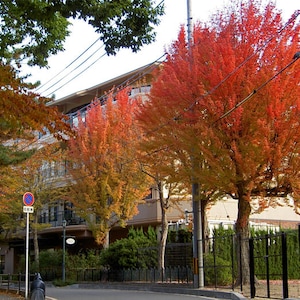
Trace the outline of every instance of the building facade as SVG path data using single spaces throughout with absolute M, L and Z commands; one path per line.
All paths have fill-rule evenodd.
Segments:
M 40 250 L 47 249 L 61 249 L 63 241 L 63 231 L 64 229 L 67 237 L 75 237 L 76 243 L 67 249 L 72 253 L 77 253 L 83 249 L 96 248 L 101 248 L 101 246 L 97 245 L 85 220 L 76 215 L 72 209 L 72 203 L 57 199 L 56 205 L 46 206 L 39 212 L 38 221 L 42 224 L 49 224 L 49 227 L 39 231 L 38 237 Z M 131 97 L 146 95 L 150 90 L 153 77 L 153 72 L 160 64 L 153 64 L 132 71 L 121 76 L 84 90 L 76 92 L 66 97 L 56 100 L 51 101 L 48 105 L 57 107 L 59 111 L 69 116 L 71 124 L 76 126 L 78 121 L 77 116 L 79 110 L 83 114 L 90 104 L 95 98 L 100 99 L 104 99 L 106 93 L 112 90 L 117 90 L 126 86 L 131 86 Z M 139 204 L 138 209 L 139 213 L 130 220 L 128 220 L 127 227 L 123 228 L 115 226 L 110 233 L 110 242 L 126 236 L 129 227 L 147 228 L 149 226 L 156 228 L 158 232 L 161 222 L 161 210 L 158 198 L 158 193 L 155 187 L 149 189 L 149 194 L 143 203 Z M 294 213 L 293 208 L 286 206 L 282 206 L 278 209 L 274 208 L 270 208 L 259 214 L 255 212 L 255 207 L 250 218 L 251 224 L 254 226 L 277 229 L 281 227 L 295 228 L 300 222 L 300 216 Z M 224 198 L 211 207 L 207 212 L 209 227 L 212 228 L 221 224 L 224 226 L 234 226 L 237 215 L 237 200 Z M 0 268 L 5 273 L 14 273 L 20 261 L 18 257 L 23 254 L 25 250 L 24 241 L 24 234 L 17 237 L 2 245 L 0 249 Z M 170 209 L 168 213 L 168 223 L 175 229 L 186 224 L 186 211 L 191 211 L 192 207 L 191 197 L 187 201 L 183 201 L 178 207 Z M 61 178 L 61 183 L 66 175 L 66 168 L 62 165 L 60 169 L 52 169 L 50 165 L 44 170 L 45 176 Z M 40 136 L 41 143 L 46 140 L 51 140 L 51 136 Z M 31 248 L 33 249 L 31 236 Z

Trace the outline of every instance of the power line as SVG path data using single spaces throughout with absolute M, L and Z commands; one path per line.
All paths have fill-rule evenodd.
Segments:
M 300 52 L 297 52 L 294 56 L 292 61 L 280 70 L 274 75 L 269 79 L 262 84 L 256 89 L 248 96 L 237 104 L 236 106 L 226 113 L 224 114 L 213 123 L 215 123 L 229 115 L 229 114 L 247 101 L 260 90 L 263 88 L 278 76 L 282 73 L 293 64 L 300 58 Z M 164 146 L 158 149 L 155 149 L 149 153 L 148 153 L 143 156 L 147 157 L 159 152 L 164 151 L 169 148 L 170 145 L 166 146 Z M 144 68 L 144 72 L 147 68 L 155 66 L 155 63 L 159 61 L 164 55 L 158 59 Z M 83 176 L 75 178 L 75 180 L 80 180 L 85 178 L 90 175 L 83 175 Z M 140 78 L 146 73 L 142 72 L 135 81 L 131 82 L 131 84 L 136 81 Z M 135 159 L 128 159 L 128 160 L 123 163 L 123 164 L 127 164 L 133 161 Z M 23 150 L 27 147 L 35 142 L 35 141 L 27 145 L 21 150 Z M 79 110 L 80 111 L 86 109 L 90 104 L 85 107 Z M 123 87 L 123 89 L 130 85 L 128 82 L 127 86 Z M 97 99 L 99 100 L 103 97 L 101 97 Z M 74 117 L 74 114 L 72 114 L 72 117 Z M 77 114 L 79 112 L 76 112 L 76 116 Z M 99 101 L 100 105 L 101 101 Z M 118 85 L 121 86 L 122 84 Z M 164 124 L 165 125 L 168 123 Z
M 85 63 L 100 50 L 101 50 L 101 47 L 102 49 L 104 45 L 103 45 L 97 49 L 87 58 L 81 63 L 79 65 L 72 69 L 72 70 L 59 80 L 57 81 L 45 90 L 42 92 L 40 93 L 44 93 L 62 81 L 71 74 Z M 50 93 L 51 94 L 54 92 Z
M 218 83 L 208 91 L 205 93 L 196 98 L 189 107 L 185 108 L 182 112 L 180 112 L 176 115 L 175 115 L 170 119 L 152 130 L 149 130 L 147 133 L 155 132 L 164 127 L 174 120 L 178 120 L 182 117 L 185 112 L 190 111 L 194 108 L 194 106 L 198 104 L 199 101 L 212 94 L 218 89 L 232 76 L 239 70 L 248 62 L 260 51 L 264 48 L 274 39 L 286 29 L 300 14 L 300 10 L 297 10 L 289 20 L 272 36 L 268 39 L 250 55 L 243 61 L 233 70 L 229 73 Z M 196 45 L 192 45 L 193 48 Z
M 63 87 L 67 84 L 74 80 L 76 78 L 81 75 L 88 69 L 101 59 L 105 56 L 107 55 L 106 52 L 103 54 L 89 65 L 83 70 L 79 73 L 66 82 L 61 85 L 46 96 L 47 97 L 51 96 L 54 93 Z M 73 70 L 75 70 L 88 60 L 90 57 L 86 60 L 80 65 Z M 59 80 L 55 85 L 62 81 L 63 80 Z M 73 72 L 72 70 L 71 74 Z
M 84 51 L 74 60 L 61 71 L 49 80 L 44 84 L 38 87 L 36 90 L 37 91 L 46 85 L 62 73 L 81 57 L 94 45 L 95 45 L 99 38 L 98 38 Z M 59 83 L 74 71 L 77 69 L 90 59 L 97 51 L 97 50 L 91 55 L 83 62 L 62 78 L 61 79 L 57 81 L 45 90 L 39 94 L 44 93 Z M 95 61 L 81 72 L 68 81 L 63 85 L 53 91 L 46 96 L 48 97 L 52 95 L 52 94 L 60 89 L 65 85 L 71 82 L 72 81 L 88 69 L 103 57 L 106 55 L 103 55 Z M 160 1 L 156 6 L 155 9 L 164 4 L 164 0 Z M 104 44 L 98 49 L 99 50 L 104 47 Z
M 222 85 L 232 76 L 240 69 L 249 61 L 260 51 L 264 48 L 275 38 L 291 24 L 300 14 L 300 10 L 299 10 L 294 13 L 294 14 L 285 24 L 282 28 L 281 28 L 272 36 L 268 39 L 250 55 L 240 64 L 231 72 L 226 76 L 215 86 L 209 91 L 199 97 L 192 103 L 190 107 L 186 108 L 185 112 L 186 111 L 190 111 L 199 101 L 215 92 L 218 88 Z M 181 116 L 182 115 L 178 115 L 177 118 Z
M 297 52 L 294 57 L 293 60 L 275 74 L 270 78 L 262 84 L 256 89 L 255 89 L 246 97 L 241 101 L 236 104 L 233 108 L 229 110 L 212 123 L 213 124 L 223 119 L 229 115 L 239 107 L 249 100 L 251 98 L 258 92 L 268 84 L 282 73 L 293 64 L 300 58 L 300 52 Z M 296 54 L 299 53 L 298 55 Z
M 48 80 L 48 81 L 36 88 L 36 92 L 45 86 L 57 77 L 67 69 L 74 63 L 79 59 L 93 46 L 99 41 L 98 37 L 91 45 L 80 54 L 70 63 L 63 69 L 58 73 Z
M 275 34 L 262 44 L 262 46 L 257 49 L 254 53 L 249 56 L 238 66 L 231 72 L 222 80 L 215 86 L 211 90 L 197 98 L 190 106 L 183 111 L 191 110 L 195 104 L 196 105 L 199 100 L 213 93 L 227 80 L 241 68 L 259 51 L 266 47 L 270 41 L 274 39 L 278 34 L 281 34 L 284 29 L 300 15 L 300 11 L 297 11 L 289 21 Z M 299 55 L 290 63 L 285 67 L 278 72 L 271 78 L 264 83 L 255 90 L 247 97 L 240 102 L 233 110 L 244 103 L 248 100 L 258 91 L 259 91 L 291 65 L 298 59 L 300 55 Z M 147 132 L 153 132 L 157 131 L 161 128 L 165 127 L 170 121 L 173 121 L 181 117 L 183 113 L 179 113 L 167 122 L 152 130 Z M 231 113 L 232 112 L 227 112 L 225 116 L 223 115 L 217 120 L 215 122 L 225 117 Z M 90 104 L 81 109 L 83 110 L 86 109 Z M 74 113 L 70 117 L 74 117 Z M 126 86 L 130 85 L 128 82 Z M 79 73 L 75 78 L 80 75 Z M 154 63 L 158 61 L 157 59 Z M 69 82 L 73 80 L 72 78 Z M 102 98 L 100 96 L 99 100 Z M 162 56 L 161 57 L 165 56 L 165 54 Z
M 147 65 L 139 72 L 138 76 L 134 75 L 133 75 L 128 79 L 122 83 L 118 85 L 115 89 L 119 91 L 124 89 L 136 82 L 143 77 L 146 73 L 150 72 L 155 68 L 157 67 L 156 63 L 160 62 L 160 60 L 166 55 L 164 54 L 161 56 L 153 62 Z M 67 115 L 72 119 L 76 117 L 78 112 L 86 110 L 90 105 L 91 104 L 87 104 L 87 105 L 81 108 L 81 109 L 74 113 L 70 114 Z M 20 150 L 21 151 L 25 150 L 27 148 L 36 143 L 38 139 L 34 139 L 27 144 L 23 146 Z M 102 98 L 103 100 L 105 96 L 102 96 L 98 98 L 100 104 Z
M 166 54 L 165 53 L 162 55 L 157 59 L 151 63 L 145 66 L 138 74 L 134 74 L 129 78 L 124 81 L 114 88 L 116 91 L 120 91 L 126 88 L 136 82 L 143 77 L 146 73 L 150 72 L 155 68 L 157 67 L 156 63 L 160 62 L 161 60 Z M 89 106 L 90 108 L 90 103 L 89 103 L 78 111 L 69 115 L 70 118 L 72 118 L 77 115 L 78 112 L 85 111 Z M 99 100 L 99 104 L 104 104 L 100 101 L 106 97 L 105 95 L 104 95 L 100 97 L 96 100 Z

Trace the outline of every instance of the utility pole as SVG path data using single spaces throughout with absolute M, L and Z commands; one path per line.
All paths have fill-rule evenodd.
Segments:
M 193 180 L 192 187 L 192 197 L 193 219 L 193 264 L 194 282 L 194 288 L 204 287 L 203 250 L 202 224 L 201 203 L 199 195 L 199 184 Z M 190 51 L 193 44 L 193 40 L 192 31 L 193 29 L 191 7 L 191 0 L 187 0 L 187 29 L 188 47 Z M 191 156 L 193 168 L 199 168 L 198 164 L 195 163 L 195 158 Z M 194 58 L 190 57 L 190 63 L 193 64 L 193 59 Z M 189 51 L 189 55 L 191 56 L 193 52 Z
M 65 219 L 62 221 L 63 231 L 63 246 L 62 244 L 63 249 L 63 253 L 62 270 L 62 281 L 65 282 L 66 280 L 66 276 L 65 272 L 66 270 L 65 266 L 66 252 L 66 223 L 67 223 Z

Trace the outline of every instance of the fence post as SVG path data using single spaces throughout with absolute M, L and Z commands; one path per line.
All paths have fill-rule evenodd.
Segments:
M 239 253 L 239 265 L 240 281 L 240 289 L 242 293 L 243 289 L 243 280 L 242 263 L 242 238 L 240 234 L 238 235 L 238 239 L 239 243 L 238 241 Z
M 300 224 L 298 224 L 298 240 L 299 248 L 299 252 L 297 253 L 300 253 Z M 300 254 L 299 256 L 299 261 L 300 259 Z
M 213 237 L 212 240 L 213 238 L 213 265 L 214 279 L 214 283 L 216 289 L 217 287 L 217 274 L 216 259 L 216 255 L 217 241 L 217 237 Z
M 18 292 L 20 295 L 21 287 L 21 275 L 22 277 L 21 273 L 19 273 L 18 280 Z
M 288 269 L 287 250 L 287 244 L 286 235 L 283 231 L 281 235 L 282 245 L 282 275 L 283 293 L 283 298 L 288 298 L 289 291 L 288 290 Z
M 255 284 L 255 274 L 254 257 L 254 240 L 252 236 L 249 240 L 249 252 L 250 276 L 250 292 L 251 298 L 255 298 L 256 291 Z
M 232 278 L 231 285 L 232 285 L 231 287 L 234 292 L 234 285 L 235 285 L 234 283 L 235 279 L 234 281 L 235 276 L 234 265 L 235 260 L 234 262 L 235 255 L 234 257 L 235 240 L 235 239 L 234 235 L 231 235 L 231 269 L 232 273 L 231 271 Z
M 266 269 L 267 291 L 267 298 L 270 298 L 270 276 L 269 259 L 269 241 L 270 237 L 267 233 L 265 236 L 265 257 Z
M 298 245 L 299 243 L 298 247 L 298 251 L 299 255 L 298 254 L 299 261 L 300 263 L 300 224 L 298 224 Z

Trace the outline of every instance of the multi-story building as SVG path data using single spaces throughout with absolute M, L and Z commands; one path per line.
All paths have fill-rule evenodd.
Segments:
M 72 203 L 67 202 L 57 199 L 56 205 L 45 206 L 39 215 L 39 222 L 50 224 L 50 227 L 39 232 L 39 243 L 40 249 L 57 249 L 62 248 L 63 239 L 62 238 L 64 228 L 67 236 L 75 237 L 76 243 L 67 250 L 75 253 L 83 249 L 100 247 L 95 242 L 91 232 L 88 227 L 85 221 L 74 213 L 72 209 Z M 121 88 L 128 85 L 131 87 L 131 97 L 142 96 L 150 91 L 153 73 L 158 64 L 154 64 L 137 69 L 113 79 L 87 89 L 76 92 L 70 95 L 57 100 L 54 100 L 48 105 L 55 106 L 62 112 L 70 116 L 70 122 L 75 125 L 77 124 L 77 113 L 79 110 L 84 113 L 89 104 L 96 98 L 102 98 L 109 90 Z M 110 242 L 125 236 L 129 226 L 144 227 L 152 226 L 155 228 L 159 228 L 161 221 L 161 213 L 157 190 L 154 188 L 149 188 L 149 194 L 143 203 L 139 205 L 138 209 L 139 213 L 127 222 L 127 228 L 116 227 L 111 230 L 110 237 Z M 286 206 L 279 209 L 270 208 L 266 210 L 261 214 L 256 214 L 255 212 L 251 215 L 250 220 L 253 225 L 283 227 L 294 227 L 300 223 L 300 216 L 295 214 L 292 208 Z M 237 201 L 232 199 L 225 199 L 217 202 L 208 212 L 209 225 L 212 227 L 221 224 L 225 226 L 232 226 L 236 220 L 237 214 Z M 6 273 L 13 273 L 15 269 L 17 261 L 16 257 L 20 254 L 24 253 L 24 238 L 11 240 L 9 244 L 1 245 L 0 252 L 0 268 Z M 168 219 L 170 224 L 173 228 L 177 228 L 185 223 L 186 211 L 191 211 L 191 200 L 181 202 L 180 208 L 172 209 L 168 212 Z M 44 170 L 45 176 L 56 177 L 61 177 L 62 182 L 66 174 L 63 165 L 59 170 L 49 167 Z M 47 136 L 40 136 L 41 141 L 52 138 Z
M 75 237 L 76 243 L 67 250 L 76 253 L 83 249 L 101 247 L 95 243 L 91 232 L 88 228 L 86 221 L 76 215 L 72 209 L 73 203 L 57 199 L 54 206 L 52 200 L 50 205 L 45 205 L 43 209 L 39 210 L 39 223 L 51 224 L 46 229 L 39 231 L 39 245 L 40 249 L 57 249 L 62 248 L 62 237 L 64 228 L 67 236 Z M 143 96 L 150 91 L 152 76 L 152 71 L 160 65 L 154 64 L 137 69 L 118 77 L 87 89 L 75 93 L 63 98 L 51 101 L 48 105 L 57 107 L 59 111 L 69 116 L 71 125 L 76 126 L 78 121 L 77 117 L 79 110 L 83 114 L 91 102 L 96 98 L 101 100 L 107 92 L 130 86 L 131 97 Z M 128 221 L 128 228 L 115 227 L 110 231 L 110 242 L 126 235 L 129 226 L 146 227 L 151 225 L 156 228 L 161 222 L 161 214 L 159 205 L 157 201 L 158 197 L 156 188 L 149 188 L 149 194 L 146 198 L 144 204 L 139 205 L 139 214 L 132 219 Z M 9 245 L 2 248 L 2 252 L 6 251 L 6 258 L 2 257 L 3 270 L 12 273 L 17 263 L 17 256 L 24 253 L 24 238 L 20 236 L 10 241 Z M 66 170 L 62 164 L 59 169 L 56 165 L 47 165 L 42 171 L 44 177 L 52 178 L 55 177 L 57 182 L 63 183 L 66 174 Z M 183 205 L 182 210 L 175 210 L 170 213 L 169 218 L 173 222 L 184 218 L 184 209 L 190 209 L 190 204 L 187 207 Z M 41 135 L 38 142 L 41 144 L 51 142 L 52 138 L 50 135 Z M 8 263 L 14 261 L 13 265 Z

